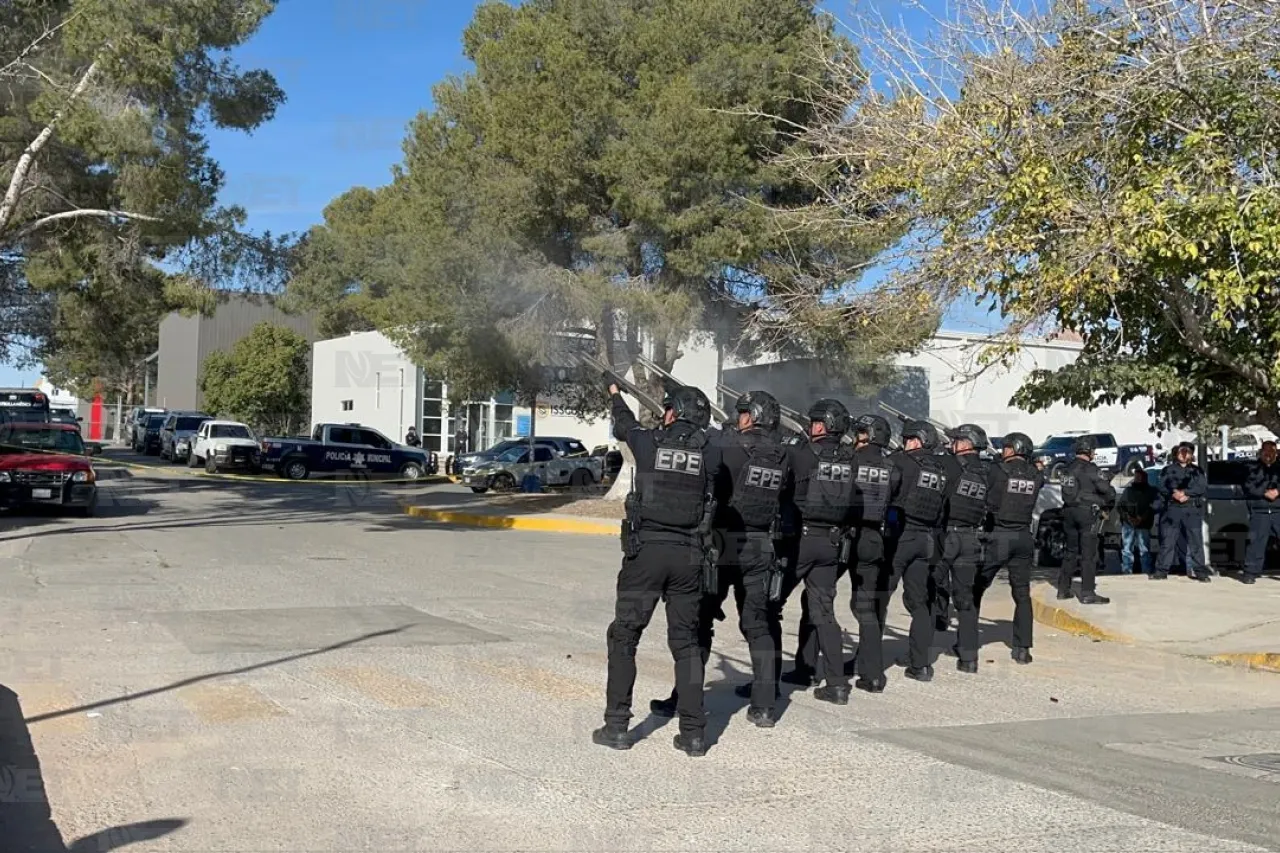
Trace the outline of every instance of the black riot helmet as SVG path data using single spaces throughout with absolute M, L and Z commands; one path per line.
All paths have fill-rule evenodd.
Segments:
M 1076 438 L 1073 444 L 1073 453 L 1078 456 L 1080 455 L 1091 456 L 1096 452 L 1097 446 L 1097 440 L 1093 437 L 1088 435 L 1084 435 Z
M 867 440 L 869 444 L 885 448 L 892 440 L 892 429 L 887 420 L 877 415 L 871 414 L 866 414 L 859 417 L 855 423 L 855 432 L 867 435 Z
M 971 443 L 975 451 L 983 451 L 989 447 L 989 441 L 985 429 L 975 424 L 962 424 L 947 431 L 947 436 L 953 440 L 966 440 Z
M 780 419 L 780 406 L 776 399 L 768 393 L 763 391 L 751 391 L 740 396 L 735 403 L 735 410 L 739 413 L 748 413 L 751 417 L 754 425 L 769 432 L 778 429 Z
M 849 430 L 849 413 L 847 409 L 839 400 L 827 398 L 816 401 L 809 411 L 810 422 L 819 422 L 823 423 L 827 433 L 831 435 L 840 436 Z
M 1019 432 L 1015 432 L 1004 436 L 1002 443 L 1002 447 L 1010 450 L 1013 456 L 1025 459 L 1029 459 L 1034 451 L 1034 444 L 1030 437 L 1025 434 Z
M 706 429 L 710 424 L 710 402 L 704 393 L 698 388 L 691 386 L 682 386 L 670 389 L 664 401 L 665 408 L 674 411 L 676 420 L 690 423 L 700 429 Z
M 916 438 L 921 441 L 923 449 L 927 451 L 935 450 L 940 444 L 940 437 L 935 427 L 926 421 L 916 420 L 908 420 L 903 423 L 902 436 L 904 447 L 906 441 L 911 438 Z

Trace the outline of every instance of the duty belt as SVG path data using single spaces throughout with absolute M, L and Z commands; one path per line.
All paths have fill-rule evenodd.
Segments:
M 945 527 L 947 531 L 976 531 L 980 529 L 980 525 L 975 523 L 976 524 L 949 524 Z
M 801 529 L 803 535 L 811 532 L 818 533 L 828 533 L 832 530 L 840 527 L 839 525 L 827 524 L 823 524 L 804 522 Z

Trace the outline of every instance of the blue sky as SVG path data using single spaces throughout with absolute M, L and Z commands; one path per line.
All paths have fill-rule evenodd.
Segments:
M 211 134 L 211 152 L 224 168 L 228 182 L 221 201 L 246 207 L 253 230 L 278 233 L 303 230 L 322 221 L 322 211 L 331 199 L 355 185 L 378 186 L 390 180 L 390 168 L 399 161 L 407 124 L 421 111 L 431 107 L 431 86 L 448 75 L 464 72 L 469 65 L 461 54 L 461 35 L 480 0 L 283 0 L 253 39 L 235 53 L 242 66 L 268 68 L 289 97 L 274 119 L 252 134 L 221 132 Z M 0 385 L 32 384 L 40 374 L 0 364 Z M 986 320 L 984 312 L 965 311 L 947 325 L 969 325 Z M 905 16 L 919 18 L 906 4 L 887 0 L 886 11 L 899 6 Z M 837 0 L 826 5 L 839 15 L 845 0 Z

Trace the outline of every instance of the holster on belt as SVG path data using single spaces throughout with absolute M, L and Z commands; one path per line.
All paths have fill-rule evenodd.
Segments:
M 781 523 L 781 517 L 776 515 L 770 529 L 770 541 L 773 546 L 769 567 L 766 574 L 766 586 L 767 600 L 772 603 L 781 600 L 784 568 L 777 554 L 778 543 L 782 540 Z
M 713 498 L 709 498 L 706 503 L 702 521 L 698 529 L 698 533 L 701 538 L 703 547 L 703 556 L 701 578 L 702 593 L 706 595 L 714 595 L 719 593 L 718 574 L 719 550 L 716 545 L 712 526 L 716 508 L 716 502 Z
M 638 496 L 633 492 L 628 494 L 625 503 L 625 515 L 621 525 L 621 544 L 624 555 L 629 559 L 633 559 L 639 554 L 639 540 L 638 536 L 639 520 L 639 501 Z
M 1091 526 L 1091 532 L 1099 536 L 1102 532 L 1109 514 L 1098 505 L 1095 504 L 1090 507 L 1094 520 Z
M 833 533 L 838 534 L 838 563 L 842 565 L 848 565 L 852 555 L 853 538 L 851 531 L 840 529 L 833 529 Z

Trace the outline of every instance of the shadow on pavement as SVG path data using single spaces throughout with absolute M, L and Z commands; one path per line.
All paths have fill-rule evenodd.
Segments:
M 189 822 L 184 819 L 166 819 L 116 826 L 77 840 L 67 846 L 53 819 L 40 765 L 17 693 L 0 683 L 0 848 L 7 853 L 106 853 L 136 843 L 161 837 L 180 829 Z
M 399 627 L 370 633 L 324 647 L 294 654 L 233 669 L 218 671 L 180 680 L 166 685 L 38 715 L 24 721 L 28 724 L 40 722 L 123 703 L 178 689 L 194 684 L 230 676 L 238 675 L 347 648 L 372 639 L 398 634 L 415 626 L 410 624 Z

